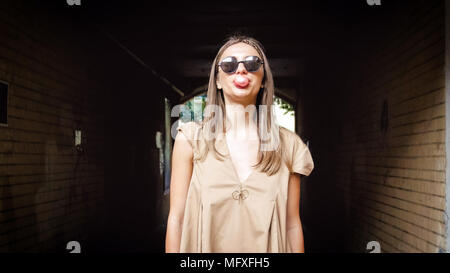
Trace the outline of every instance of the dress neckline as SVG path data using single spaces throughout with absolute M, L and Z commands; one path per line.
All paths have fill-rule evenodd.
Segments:
M 242 185 L 246 185 L 249 180 L 254 174 L 256 171 L 256 170 L 253 166 L 252 168 L 251 166 L 252 170 L 248 176 L 242 181 L 240 179 L 236 168 L 233 161 L 229 147 L 228 143 L 226 139 L 226 136 L 225 133 L 221 139 L 221 141 L 223 141 L 225 148 L 227 152 L 227 159 L 228 159 L 234 174 L 236 180 Z

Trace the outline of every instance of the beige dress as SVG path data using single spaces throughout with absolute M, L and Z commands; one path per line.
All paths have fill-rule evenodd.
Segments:
M 193 148 L 194 154 L 193 171 L 186 200 L 180 247 L 180 252 L 184 253 L 189 252 L 224 252 L 228 253 L 259 252 L 292 252 L 286 238 L 286 213 L 288 184 L 290 173 L 286 164 L 282 163 L 279 171 L 275 175 L 269 176 L 265 173 L 255 170 L 241 183 L 232 161 L 228 155 L 224 161 L 217 160 L 211 150 L 204 161 L 199 161 L 199 145 L 194 139 L 201 137 L 200 130 L 200 125 L 194 122 L 183 123 L 176 128 L 186 136 Z M 314 164 L 309 149 L 297 134 L 280 126 L 280 133 L 286 135 L 286 143 L 288 155 L 293 157 L 293 172 L 308 176 L 314 168 Z M 223 154 L 230 155 L 225 138 L 218 138 L 216 145 L 217 150 Z

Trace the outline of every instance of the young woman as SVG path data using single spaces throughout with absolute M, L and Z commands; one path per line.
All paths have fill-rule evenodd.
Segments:
M 299 212 L 300 190 L 300 175 L 309 175 L 314 167 L 313 161 L 308 148 L 297 134 L 277 125 L 272 110 L 274 91 L 273 77 L 262 46 L 256 39 L 243 36 L 233 36 L 220 49 L 212 65 L 207 96 L 207 105 L 205 109 L 205 117 L 201 123 L 191 122 L 180 124 L 174 144 L 170 193 L 170 209 L 167 223 L 166 242 L 166 252 L 304 252 L 303 232 Z

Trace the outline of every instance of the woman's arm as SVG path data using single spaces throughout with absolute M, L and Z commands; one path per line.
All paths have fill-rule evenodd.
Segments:
M 178 253 L 180 249 L 181 233 L 184 215 L 185 204 L 193 167 L 193 150 L 186 137 L 182 133 L 178 133 L 175 140 L 172 157 L 172 161 L 170 189 L 170 208 L 167 222 L 166 239 L 165 247 L 167 253 L 172 252 Z
M 304 242 L 302 226 L 300 218 L 299 208 L 300 202 L 300 174 L 294 173 L 290 175 L 288 187 L 287 212 L 287 222 L 286 226 L 287 232 L 287 241 L 291 248 L 292 252 L 304 253 Z

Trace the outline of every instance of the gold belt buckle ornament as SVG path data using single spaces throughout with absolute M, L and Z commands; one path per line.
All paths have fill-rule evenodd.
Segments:
M 247 198 L 249 194 L 249 193 L 246 189 L 242 189 L 242 185 L 240 185 L 239 188 L 239 190 L 234 191 L 232 194 L 233 199 L 238 200 L 240 204 L 241 198 L 243 200 Z

